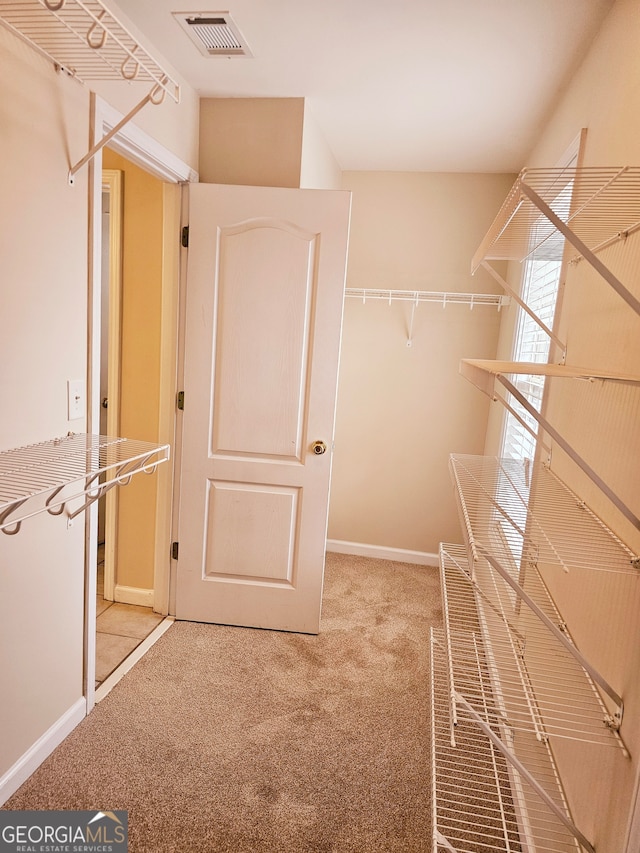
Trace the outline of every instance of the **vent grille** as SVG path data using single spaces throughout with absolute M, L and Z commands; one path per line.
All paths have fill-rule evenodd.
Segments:
M 227 12 L 173 12 L 174 17 L 202 54 L 209 57 L 218 56 L 252 56 L 246 41 Z

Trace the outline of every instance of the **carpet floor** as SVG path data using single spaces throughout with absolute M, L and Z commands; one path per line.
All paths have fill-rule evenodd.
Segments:
M 415 853 L 431 850 L 428 670 L 429 626 L 442 624 L 439 581 L 437 569 L 334 554 L 328 554 L 320 635 L 312 636 L 177 621 L 130 672 L 4 805 L 9 809 L 127 809 L 129 816 L 129 850 L 133 853 Z

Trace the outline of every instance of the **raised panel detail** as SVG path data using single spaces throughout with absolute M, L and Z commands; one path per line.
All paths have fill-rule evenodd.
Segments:
M 216 270 L 216 304 L 211 454 L 236 454 L 301 459 L 304 426 L 303 412 L 307 390 L 309 345 L 315 274 L 316 235 L 297 228 L 289 223 L 272 220 L 253 220 L 234 227 L 219 230 L 218 264 Z
M 295 540 L 298 509 L 298 488 L 210 480 L 208 486 L 204 559 L 204 577 L 291 585 L 294 577 Z

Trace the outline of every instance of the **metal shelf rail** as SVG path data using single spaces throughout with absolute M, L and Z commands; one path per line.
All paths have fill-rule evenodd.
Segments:
M 562 260 L 567 242 L 578 252 L 577 259 L 584 258 L 636 313 L 640 315 L 640 301 L 597 256 L 602 249 L 640 229 L 640 167 L 580 167 L 541 169 L 525 169 L 520 173 L 472 260 L 472 273 L 482 266 L 564 351 L 564 346 L 491 265 L 489 260 Z
M 100 0 L 0 0 L 0 22 L 24 40 L 53 63 L 56 69 L 82 82 L 112 80 L 129 82 L 136 81 L 150 85 L 150 91 L 115 127 L 92 147 L 87 154 L 69 170 L 69 183 L 73 184 L 75 174 L 148 103 L 161 104 L 167 94 L 177 103 L 180 97 L 180 86 L 142 46 L 127 29 Z
M 68 503 L 84 497 L 82 505 L 66 513 L 70 521 L 116 485 L 127 485 L 136 473 L 154 473 L 159 464 L 169 459 L 170 447 L 125 438 L 73 433 L 63 437 L 19 448 L 0 452 L 0 530 L 9 536 L 18 533 L 24 520 L 45 511 L 53 515 L 62 515 Z

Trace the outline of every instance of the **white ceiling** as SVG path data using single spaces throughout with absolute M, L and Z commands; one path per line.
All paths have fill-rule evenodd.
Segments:
M 117 6 L 193 88 L 206 97 L 305 97 L 342 170 L 518 172 L 562 88 L 579 63 L 614 0 L 395 0 L 383 3 L 378 0 L 230 0 L 197 7 L 184 0 L 117 0 Z M 174 11 L 229 12 L 253 52 L 253 58 L 202 57 L 170 13 Z

